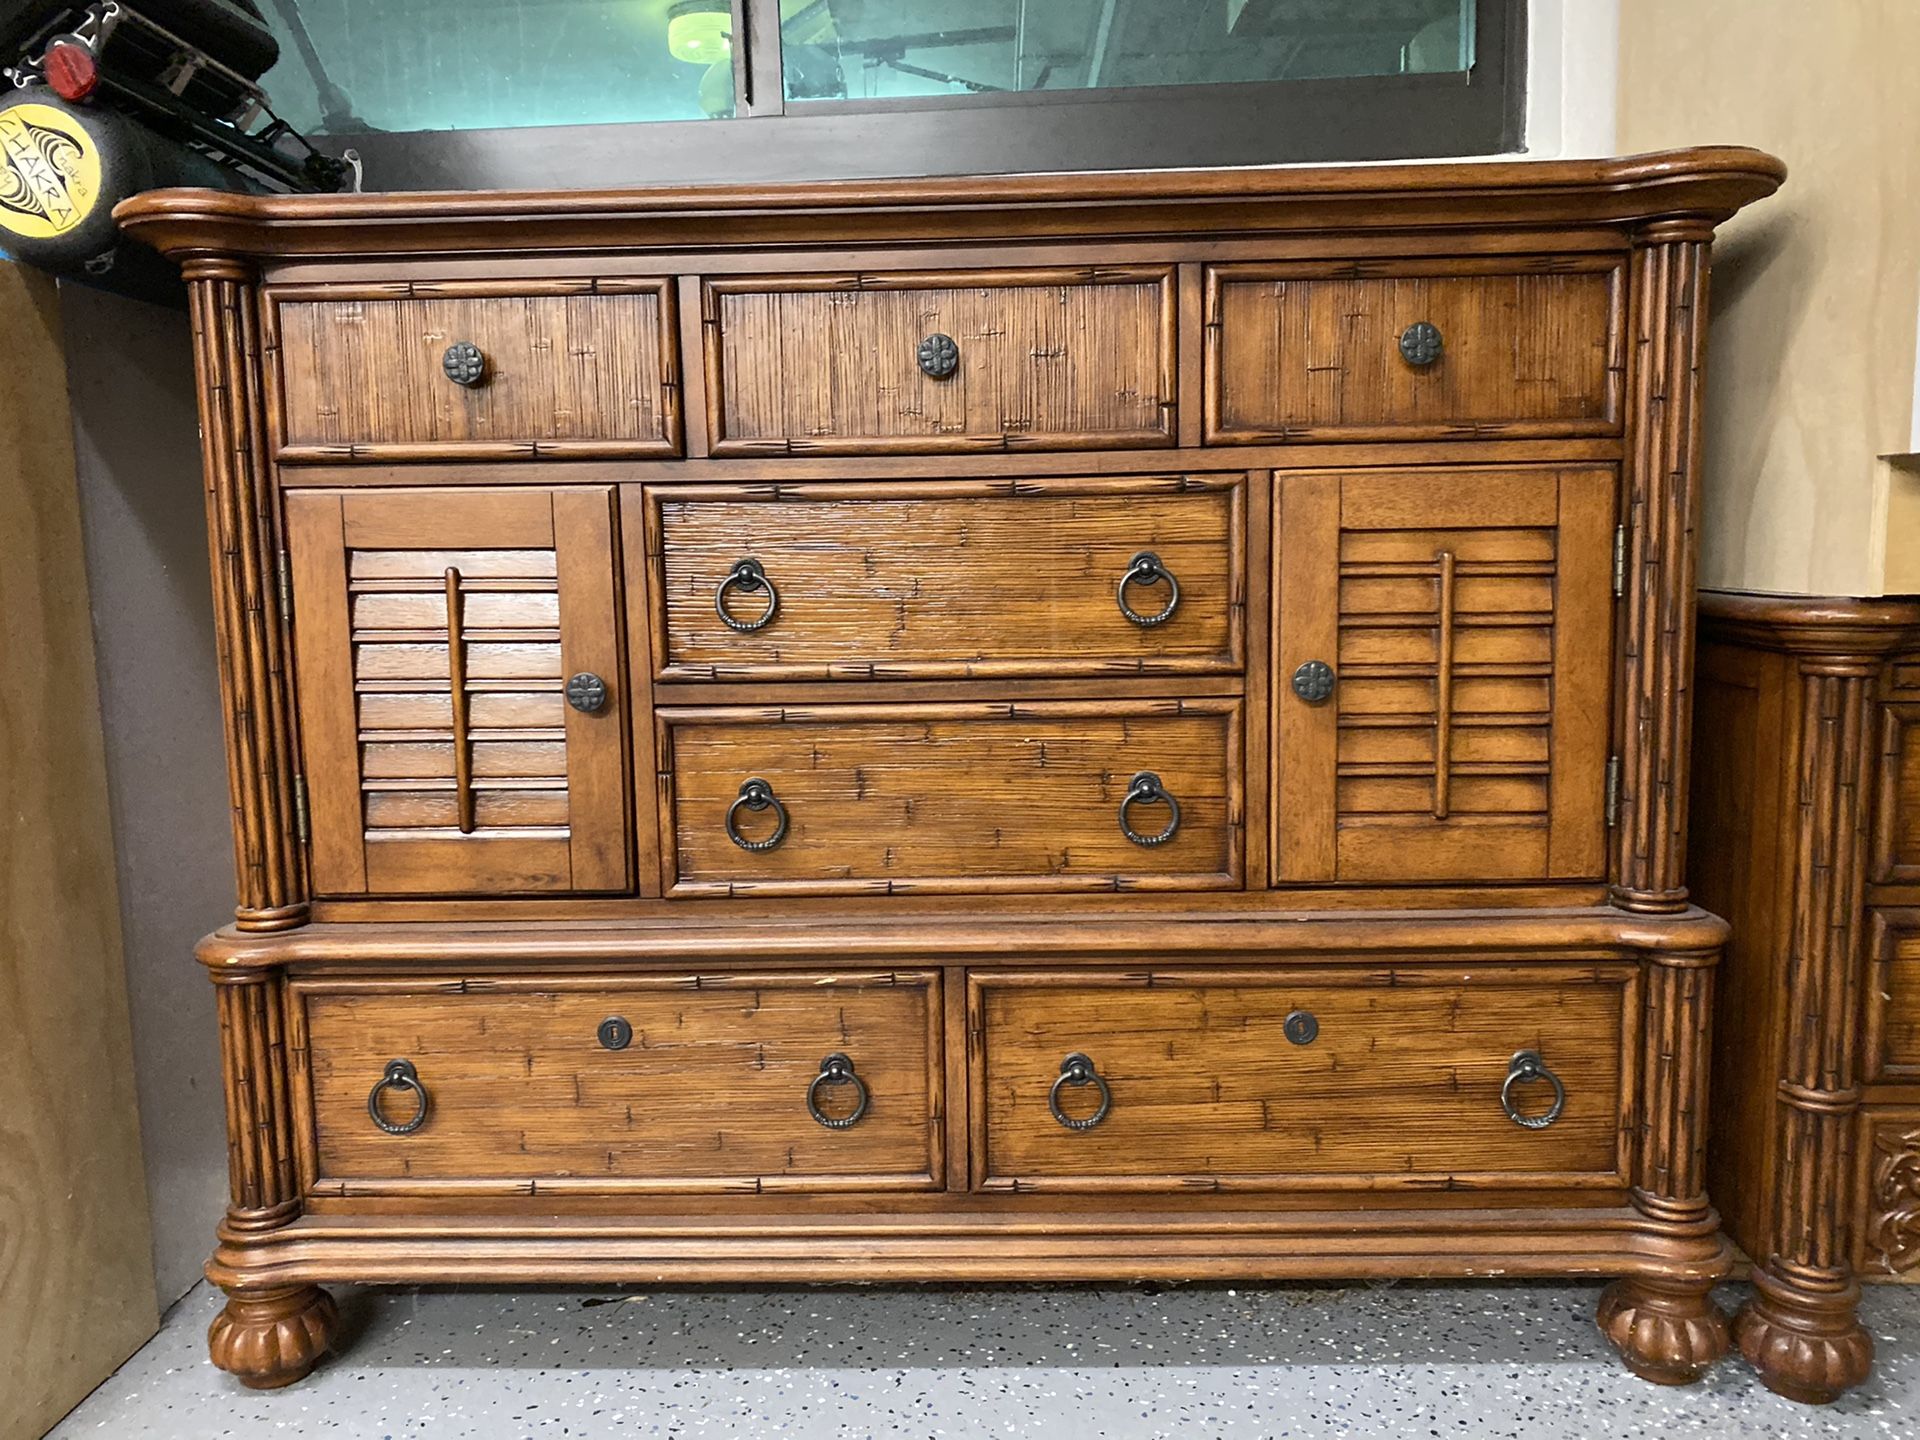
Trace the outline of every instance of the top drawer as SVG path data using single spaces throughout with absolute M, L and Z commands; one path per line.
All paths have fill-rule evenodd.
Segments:
M 602 278 L 362 286 L 281 287 L 269 292 L 266 341 L 279 369 L 276 424 L 280 460 L 623 457 L 679 454 L 681 437 L 671 292 L 664 280 Z
M 913 453 L 1165 445 L 1175 439 L 1175 314 L 1171 267 L 1139 266 L 982 272 L 770 277 L 709 281 L 702 300 L 713 455 Z
M 1301 440 L 1588 436 L 1619 433 L 1624 372 L 1622 274 L 1617 257 L 1600 255 L 1456 260 L 1327 261 L 1209 267 L 1206 283 L 1207 364 L 1205 438 L 1210 443 L 1269 443 Z

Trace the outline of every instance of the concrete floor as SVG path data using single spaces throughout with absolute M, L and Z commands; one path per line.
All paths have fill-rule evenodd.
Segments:
M 1044 1435 L 1047 1440 L 1324 1436 L 1461 1437 L 1465 1440 L 1725 1436 L 1920 1436 L 1920 1288 L 1870 1288 L 1864 1310 L 1880 1352 L 1876 1376 L 1862 1389 L 1823 1411 L 1793 1405 L 1763 1390 L 1736 1357 L 1684 1391 L 1648 1386 L 1619 1368 L 1590 1320 L 1598 1286 L 1402 1284 L 1376 1287 L 1055 1287 L 525 1292 L 462 1290 L 342 1292 L 346 1350 L 297 1387 L 267 1395 L 247 1392 L 208 1365 L 202 1339 L 220 1298 L 202 1286 L 171 1311 L 160 1334 L 52 1433 L 55 1438 L 251 1440 L 534 1440 L 664 1436 L 967 1437 Z

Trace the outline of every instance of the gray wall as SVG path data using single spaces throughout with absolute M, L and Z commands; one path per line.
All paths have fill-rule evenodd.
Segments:
M 231 918 L 234 883 L 189 328 L 184 314 L 65 283 L 61 289 L 79 484 L 116 850 L 143 1147 L 151 1204 L 157 1286 L 163 1307 L 197 1281 L 226 1201 L 225 1134 L 213 993 L 191 951 L 198 938 Z

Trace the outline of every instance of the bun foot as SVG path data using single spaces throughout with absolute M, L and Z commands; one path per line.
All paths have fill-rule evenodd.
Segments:
M 1764 1267 L 1757 1267 L 1751 1276 L 1755 1292 L 1735 1317 L 1734 1334 L 1742 1354 L 1769 1389 L 1791 1400 L 1808 1404 L 1829 1404 L 1869 1375 L 1873 1356 L 1872 1339 L 1856 1319 L 1860 1288 L 1852 1279 L 1819 1290 L 1797 1287 Z
M 1711 1301 L 1711 1283 L 1689 1283 L 1646 1278 L 1617 1279 L 1603 1291 L 1596 1314 L 1598 1324 L 1632 1373 L 1655 1384 L 1678 1385 L 1693 1383 L 1730 1348 L 1726 1317 Z
M 304 1378 L 332 1345 L 338 1319 L 335 1302 L 326 1291 L 310 1286 L 231 1293 L 226 1305 L 208 1328 L 209 1356 L 216 1367 L 234 1375 L 248 1388 L 267 1390 L 288 1386 Z

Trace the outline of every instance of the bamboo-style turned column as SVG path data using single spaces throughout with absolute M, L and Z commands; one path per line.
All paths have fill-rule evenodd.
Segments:
M 217 649 L 221 676 L 238 891 L 237 924 L 242 930 L 271 931 L 303 924 L 308 913 L 305 869 L 297 834 L 295 795 L 296 759 L 284 625 L 277 582 L 278 543 L 260 384 L 260 341 L 255 288 L 249 270 L 230 260 L 194 260 L 185 265 L 196 360 Z

